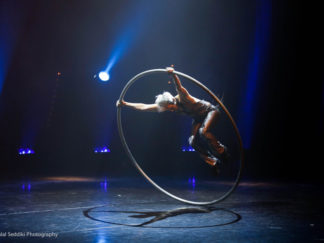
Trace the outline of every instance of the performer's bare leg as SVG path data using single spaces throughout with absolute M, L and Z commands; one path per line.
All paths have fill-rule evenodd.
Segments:
M 200 135 L 205 139 L 206 139 L 207 142 L 213 155 L 217 156 L 218 155 L 222 156 L 226 151 L 226 147 L 218 141 L 211 131 L 212 126 L 216 123 L 219 117 L 219 111 L 217 110 L 213 110 L 215 111 L 210 111 L 206 118 L 205 119 L 200 129 L 199 130 Z

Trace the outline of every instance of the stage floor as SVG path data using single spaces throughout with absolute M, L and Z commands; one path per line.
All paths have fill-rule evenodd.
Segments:
M 235 192 L 227 199 L 220 203 L 209 207 L 193 206 L 178 202 L 162 194 L 141 178 L 106 178 L 64 177 L 37 178 L 38 179 L 1 182 L 0 201 L 0 242 L 41 242 L 50 240 L 56 242 L 199 242 L 301 242 L 324 241 L 323 203 L 321 187 L 317 185 L 289 183 L 267 182 L 251 182 L 243 181 Z M 200 182 L 196 184 L 191 181 L 179 181 L 172 192 L 179 193 L 194 198 L 209 200 L 213 194 L 211 182 Z M 166 181 L 167 188 L 173 186 Z M 161 178 L 162 184 L 167 179 Z

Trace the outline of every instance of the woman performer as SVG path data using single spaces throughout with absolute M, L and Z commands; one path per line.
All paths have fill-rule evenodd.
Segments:
M 203 160 L 215 168 L 218 173 L 220 161 L 228 161 L 228 155 L 226 147 L 218 141 L 211 131 L 212 127 L 216 124 L 220 114 L 219 108 L 206 101 L 201 100 L 190 95 L 188 91 L 183 87 L 178 76 L 174 72 L 173 66 L 165 68 L 172 77 L 178 94 L 176 96 L 172 96 L 169 92 L 165 92 L 156 96 L 155 104 L 132 103 L 123 101 L 117 101 L 117 106 L 125 106 L 130 107 L 136 110 L 144 111 L 159 112 L 169 111 L 187 115 L 193 118 L 192 130 L 189 139 L 189 143 L 200 155 Z M 207 146 L 202 143 L 201 139 L 207 143 Z

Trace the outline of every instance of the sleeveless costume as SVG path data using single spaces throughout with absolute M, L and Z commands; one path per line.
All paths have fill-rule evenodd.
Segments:
M 177 105 L 180 109 L 179 113 L 182 113 L 189 116 L 194 119 L 193 123 L 194 122 L 202 123 L 205 119 L 210 111 L 219 111 L 218 107 L 213 105 L 207 101 L 201 100 L 195 103 L 191 103 L 185 104 L 181 102 L 177 99 L 176 102 Z

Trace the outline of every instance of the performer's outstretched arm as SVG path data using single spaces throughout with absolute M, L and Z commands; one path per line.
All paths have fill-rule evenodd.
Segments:
M 119 102 L 119 99 L 116 104 L 117 108 L 119 106 L 126 106 L 136 110 L 142 111 L 157 112 L 158 112 L 158 105 L 156 104 L 152 104 L 136 103 L 132 103 L 123 101 Z
M 173 80 L 174 83 L 178 94 L 180 98 L 180 99 L 184 99 L 192 101 L 195 101 L 194 97 L 191 96 L 187 90 L 183 87 L 179 78 L 173 71 L 174 71 L 174 68 L 172 67 L 167 67 L 166 69 L 171 76 L 172 76 Z

